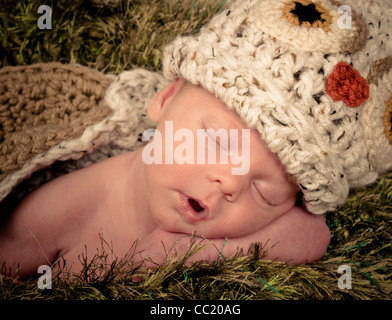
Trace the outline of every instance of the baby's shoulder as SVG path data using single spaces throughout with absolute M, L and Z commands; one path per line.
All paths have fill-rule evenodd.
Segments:
M 124 173 L 127 169 L 127 157 L 123 155 L 107 159 L 67 175 L 63 177 L 63 181 L 59 180 L 59 192 L 67 194 L 69 205 L 73 206 L 73 212 L 82 212 L 85 218 L 91 218 L 91 216 L 101 211 L 109 205 L 113 206 L 113 197 L 118 198 L 118 196 L 125 187 L 126 177 Z
M 83 222 L 86 219 L 91 219 L 93 214 L 99 206 L 101 202 L 105 201 L 106 182 L 105 175 L 99 174 L 101 164 L 95 164 L 90 166 L 59 177 L 42 186 L 27 196 L 18 206 L 12 216 L 15 219 L 29 220 L 30 223 L 36 222 L 51 228 L 51 230 L 56 230 L 56 226 L 65 226 L 68 224 L 75 224 Z

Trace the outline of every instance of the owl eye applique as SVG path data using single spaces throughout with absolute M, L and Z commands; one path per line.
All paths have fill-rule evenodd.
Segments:
M 368 32 L 366 25 L 359 14 L 350 8 L 350 12 L 346 12 L 341 8 L 346 8 L 349 6 L 342 6 L 337 0 L 282 0 L 274 1 L 266 0 L 260 2 L 255 6 L 255 10 L 251 13 L 254 17 L 255 22 L 259 29 L 269 35 L 302 51 L 319 51 L 325 54 L 343 53 L 348 54 L 359 51 L 364 45 L 366 41 Z M 350 27 L 346 27 L 342 22 L 348 15 L 350 20 Z
M 392 93 L 389 100 L 386 104 L 387 106 L 387 107 L 385 111 L 385 114 L 383 118 L 385 131 L 385 134 L 391 146 L 392 144 Z
M 327 32 L 331 30 L 329 27 L 332 21 L 332 17 L 330 16 L 329 11 L 324 8 L 318 3 L 313 3 L 308 0 L 301 0 L 285 3 L 283 11 L 285 17 L 294 25 L 298 25 L 305 26 L 309 28 L 314 27 L 322 28 L 323 30 Z
M 384 58 L 374 61 L 370 68 L 367 80 L 369 84 L 375 86 L 379 90 L 386 90 L 388 93 L 388 84 L 386 87 L 384 82 L 390 83 L 390 80 L 388 81 L 392 75 L 392 55 Z M 392 91 L 389 98 L 381 98 L 383 95 L 376 93 L 374 94 L 378 97 L 380 97 L 380 103 L 381 103 L 380 110 L 383 114 L 382 119 L 383 119 L 384 131 L 390 145 L 392 145 Z M 383 111 L 386 105 L 385 112 Z
M 367 78 L 370 88 L 370 92 L 369 99 L 363 105 L 361 113 L 361 120 L 368 152 L 368 158 L 373 167 L 379 172 L 383 172 L 392 168 L 392 81 L 392 55 L 384 58 L 374 61 L 371 67 Z

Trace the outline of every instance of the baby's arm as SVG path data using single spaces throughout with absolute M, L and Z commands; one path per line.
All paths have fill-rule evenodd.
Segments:
M 52 221 L 51 216 L 53 208 L 44 199 L 43 190 L 38 190 L 26 199 L 0 228 L 0 265 L 3 265 L 0 273 L 4 273 L 11 276 L 15 276 L 19 266 L 20 268 L 18 275 L 23 278 L 36 273 L 40 265 L 50 265 L 55 257 L 57 249 L 55 241 L 49 241 L 50 235 L 52 231 Z M 45 199 L 49 200 L 50 192 Z
M 219 251 L 223 250 L 222 254 L 226 257 L 234 255 L 239 249 L 243 249 L 245 254 L 252 243 L 261 242 L 264 250 L 268 250 L 268 259 L 272 260 L 276 259 L 291 264 L 297 264 L 315 261 L 321 258 L 326 252 L 330 239 L 330 233 L 323 216 L 317 216 L 309 213 L 298 207 L 294 207 L 288 212 L 260 230 L 250 235 L 238 238 L 224 239 L 209 239 L 201 242 L 206 246 L 201 252 L 191 257 L 189 262 L 204 260 L 211 262 L 215 261 L 220 255 Z M 190 238 L 182 234 L 170 233 L 158 228 L 146 238 L 142 239 L 138 245 L 138 250 L 143 258 L 150 257 L 154 262 L 158 263 L 162 262 L 165 257 L 164 245 L 167 252 L 171 248 L 177 247 L 179 254 L 186 252 Z M 177 241 L 176 246 L 172 245 Z M 150 263 L 149 267 L 153 267 Z
M 0 228 L 0 272 L 14 277 L 19 265 L 19 276 L 23 278 L 37 273 L 39 265 L 52 265 L 56 257 L 64 253 L 77 237 L 72 235 L 72 231 L 78 228 L 82 225 L 79 220 L 83 215 L 78 214 L 83 208 L 80 203 L 89 203 L 86 189 L 81 182 L 89 180 L 79 176 L 83 173 L 69 174 L 56 179 L 43 186 L 27 196 Z M 6 268 L 2 266 L 5 262 Z

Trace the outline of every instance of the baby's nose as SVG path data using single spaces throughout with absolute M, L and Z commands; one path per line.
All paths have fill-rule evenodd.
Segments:
M 240 195 L 242 191 L 244 184 L 244 177 L 239 175 L 232 175 L 231 173 L 227 174 L 221 173 L 216 173 L 210 176 L 210 180 L 217 185 L 218 188 L 227 201 L 232 202 L 236 201 Z

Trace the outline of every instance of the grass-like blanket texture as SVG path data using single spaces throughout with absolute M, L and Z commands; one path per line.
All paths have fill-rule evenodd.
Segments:
M 93 300 L 114 299 L 390 299 L 392 295 L 392 174 L 387 174 L 371 186 L 352 191 L 345 206 L 334 212 L 327 214 L 326 218 L 332 234 L 332 239 L 327 253 L 321 261 L 311 264 L 291 266 L 258 258 L 262 245 L 256 245 L 247 252 L 234 258 L 222 259 L 211 265 L 200 263 L 190 266 L 185 266 L 185 259 L 170 259 L 156 270 L 143 275 L 137 267 L 125 259 L 108 263 L 106 254 L 98 255 L 93 263 L 85 266 L 85 270 L 79 276 L 69 279 L 53 275 L 52 290 L 40 290 L 37 285 L 37 276 L 21 284 L 9 278 L 0 277 L 0 299 L 89 299 Z M 67 0 L 45 1 L 41 0 L 25 1 L 3 0 L 0 9 L 0 66 L 30 64 L 40 62 L 78 63 L 106 73 L 117 73 L 137 67 L 141 67 L 154 71 L 161 70 L 160 60 L 163 47 L 177 35 L 194 33 L 225 5 L 227 1 L 217 0 L 190 0 L 186 1 L 168 0 L 141 0 L 71 1 Z M 38 6 L 48 4 L 52 9 L 52 30 L 40 30 L 37 26 L 38 19 L 41 15 L 37 13 Z M 337 271 L 340 265 L 348 265 L 352 272 L 351 289 L 339 289 L 338 280 L 342 275 Z M 136 282 L 135 275 L 142 276 Z M 197 248 L 191 248 L 189 254 Z

